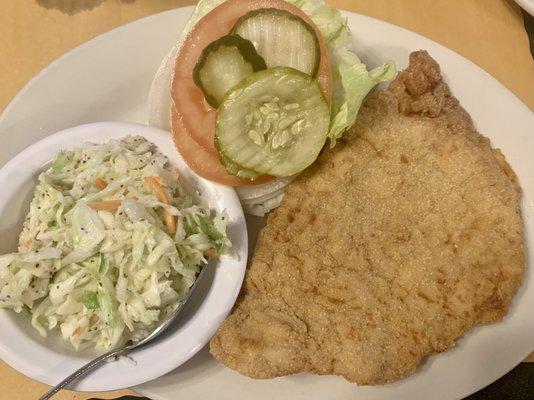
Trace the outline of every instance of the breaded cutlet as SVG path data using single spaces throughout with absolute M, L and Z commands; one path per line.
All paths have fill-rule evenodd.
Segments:
M 513 295 L 520 284 L 524 268 L 523 227 L 519 204 L 521 191 L 514 173 L 499 150 L 493 149 L 488 140 L 477 132 L 467 112 L 462 109 L 443 81 L 438 64 L 423 50 L 411 54 L 409 67 L 398 75 L 387 90 L 370 95 L 363 106 L 356 124 L 333 149 L 326 149 L 317 161 L 290 185 L 282 203 L 268 218 L 267 226 L 262 230 L 249 266 L 238 303 L 211 341 L 211 353 L 223 364 L 245 375 L 256 378 L 269 378 L 301 372 L 340 375 L 361 385 L 375 385 L 398 380 L 413 372 L 425 356 L 447 350 L 466 332 L 476 325 L 499 321 L 506 313 Z

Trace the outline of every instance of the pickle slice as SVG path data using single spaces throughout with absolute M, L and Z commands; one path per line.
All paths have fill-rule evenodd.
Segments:
M 285 66 L 294 68 L 315 78 L 317 74 L 320 62 L 320 48 L 317 36 L 313 28 L 301 18 L 287 11 L 273 8 L 266 8 L 249 12 L 239 19 L 233 27 L 231 32 L 251 41 L 259 54 L 263 57 L 268 67 Z
M 316 159 L 326 140 L 330 122 L 330 114 L 329 107 L 316 81 L 308 75 L 289 67 L 276 67 L 274 68 L 255 72 L 229 91 L 222 101 L 218 113 L 216 124 L 216 140 L 219 153 L 244 169 L 251 170 L 259 174 L 265 174 L 280 177 L 289 176 L 302 171 Z
M 203 51 L 193 71 L 193 76 L 195 84 L 201 88 L 207 101 L 212 107 L 217 108 L 221 100 L 227 92 L 245 78 L 254 72 L 259 70 L 266 69 L 266 64 L 262 57 L 259 56 L 251 42 L 237 35 L 232 34 L 224 36 L 208 45 Z

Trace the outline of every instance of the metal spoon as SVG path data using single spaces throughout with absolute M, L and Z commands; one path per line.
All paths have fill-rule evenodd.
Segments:
M 208 267 L 204 265 L 201 269 L 194 283 L 184 299 L 170 315 L 156 328 L 145 338 L 137 342 L 129 342 L 124 346 L 102 355 L 86 364 L 70 375 L 42 396 L 39 400 L 48 400 L 62 389 L 74 381 L 78 379 L 101 364 L 108 359 L 123 355 L 135 349 L 137 349 L 149 343 L 167 329 L 180 313 L 183 308 L 190 298 L 192 294 Z

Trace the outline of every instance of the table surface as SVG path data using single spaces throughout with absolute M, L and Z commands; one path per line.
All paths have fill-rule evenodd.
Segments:
M 327 0 L 334 6 L 384 20 L 419 33 L 440 43 L 469 59 L 487 71 L 512 91 L 534 111 L 534 65 L 521 11 L 514 1 L 506 0 Z M 2 10 L 0 19 L 0 111 L 4 108 L 20 89 L 37 73 L 60 55 L 95 36 L 116 27 L 151 14 L 195 3 L 190 0 L 0 0 Z M 0 397 L 8 399 L 36 399 L 46 390 L 46 386 L 23 376 L 0 361 Z M 135 394 L 128 390 L 103 393 L 88 393 L 62 392 L 55 398 L 83 400 L 96 397 L 108 399 Z M 526 360 L 534 362 L 534 353 Z

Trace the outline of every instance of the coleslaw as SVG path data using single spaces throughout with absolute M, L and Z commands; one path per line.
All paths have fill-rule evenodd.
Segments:
M 56 330 L 77 349 L 93 345 L 97 350 L 109 350 L 130 340 L 137 341 L 147 336 L 184 298 L 201 268 L 208 260 L 230 250 L 232 245 L 226 235 L 226 216 L 201 205 L 194 196 L 188 194 L 180 182 L 178 173 L 170 167 L 166 157 L 157 151 L 153 144 L 138 136 L 129 136 L 121 140 L 100 144 L 85 143 L 81 148 L 60 152 L 47 170 L 40 175 L 19 240 L 18 252 L 0 256 L 0 307 L 25 313 L 42 336 L 46 336 L 48 330 Z

